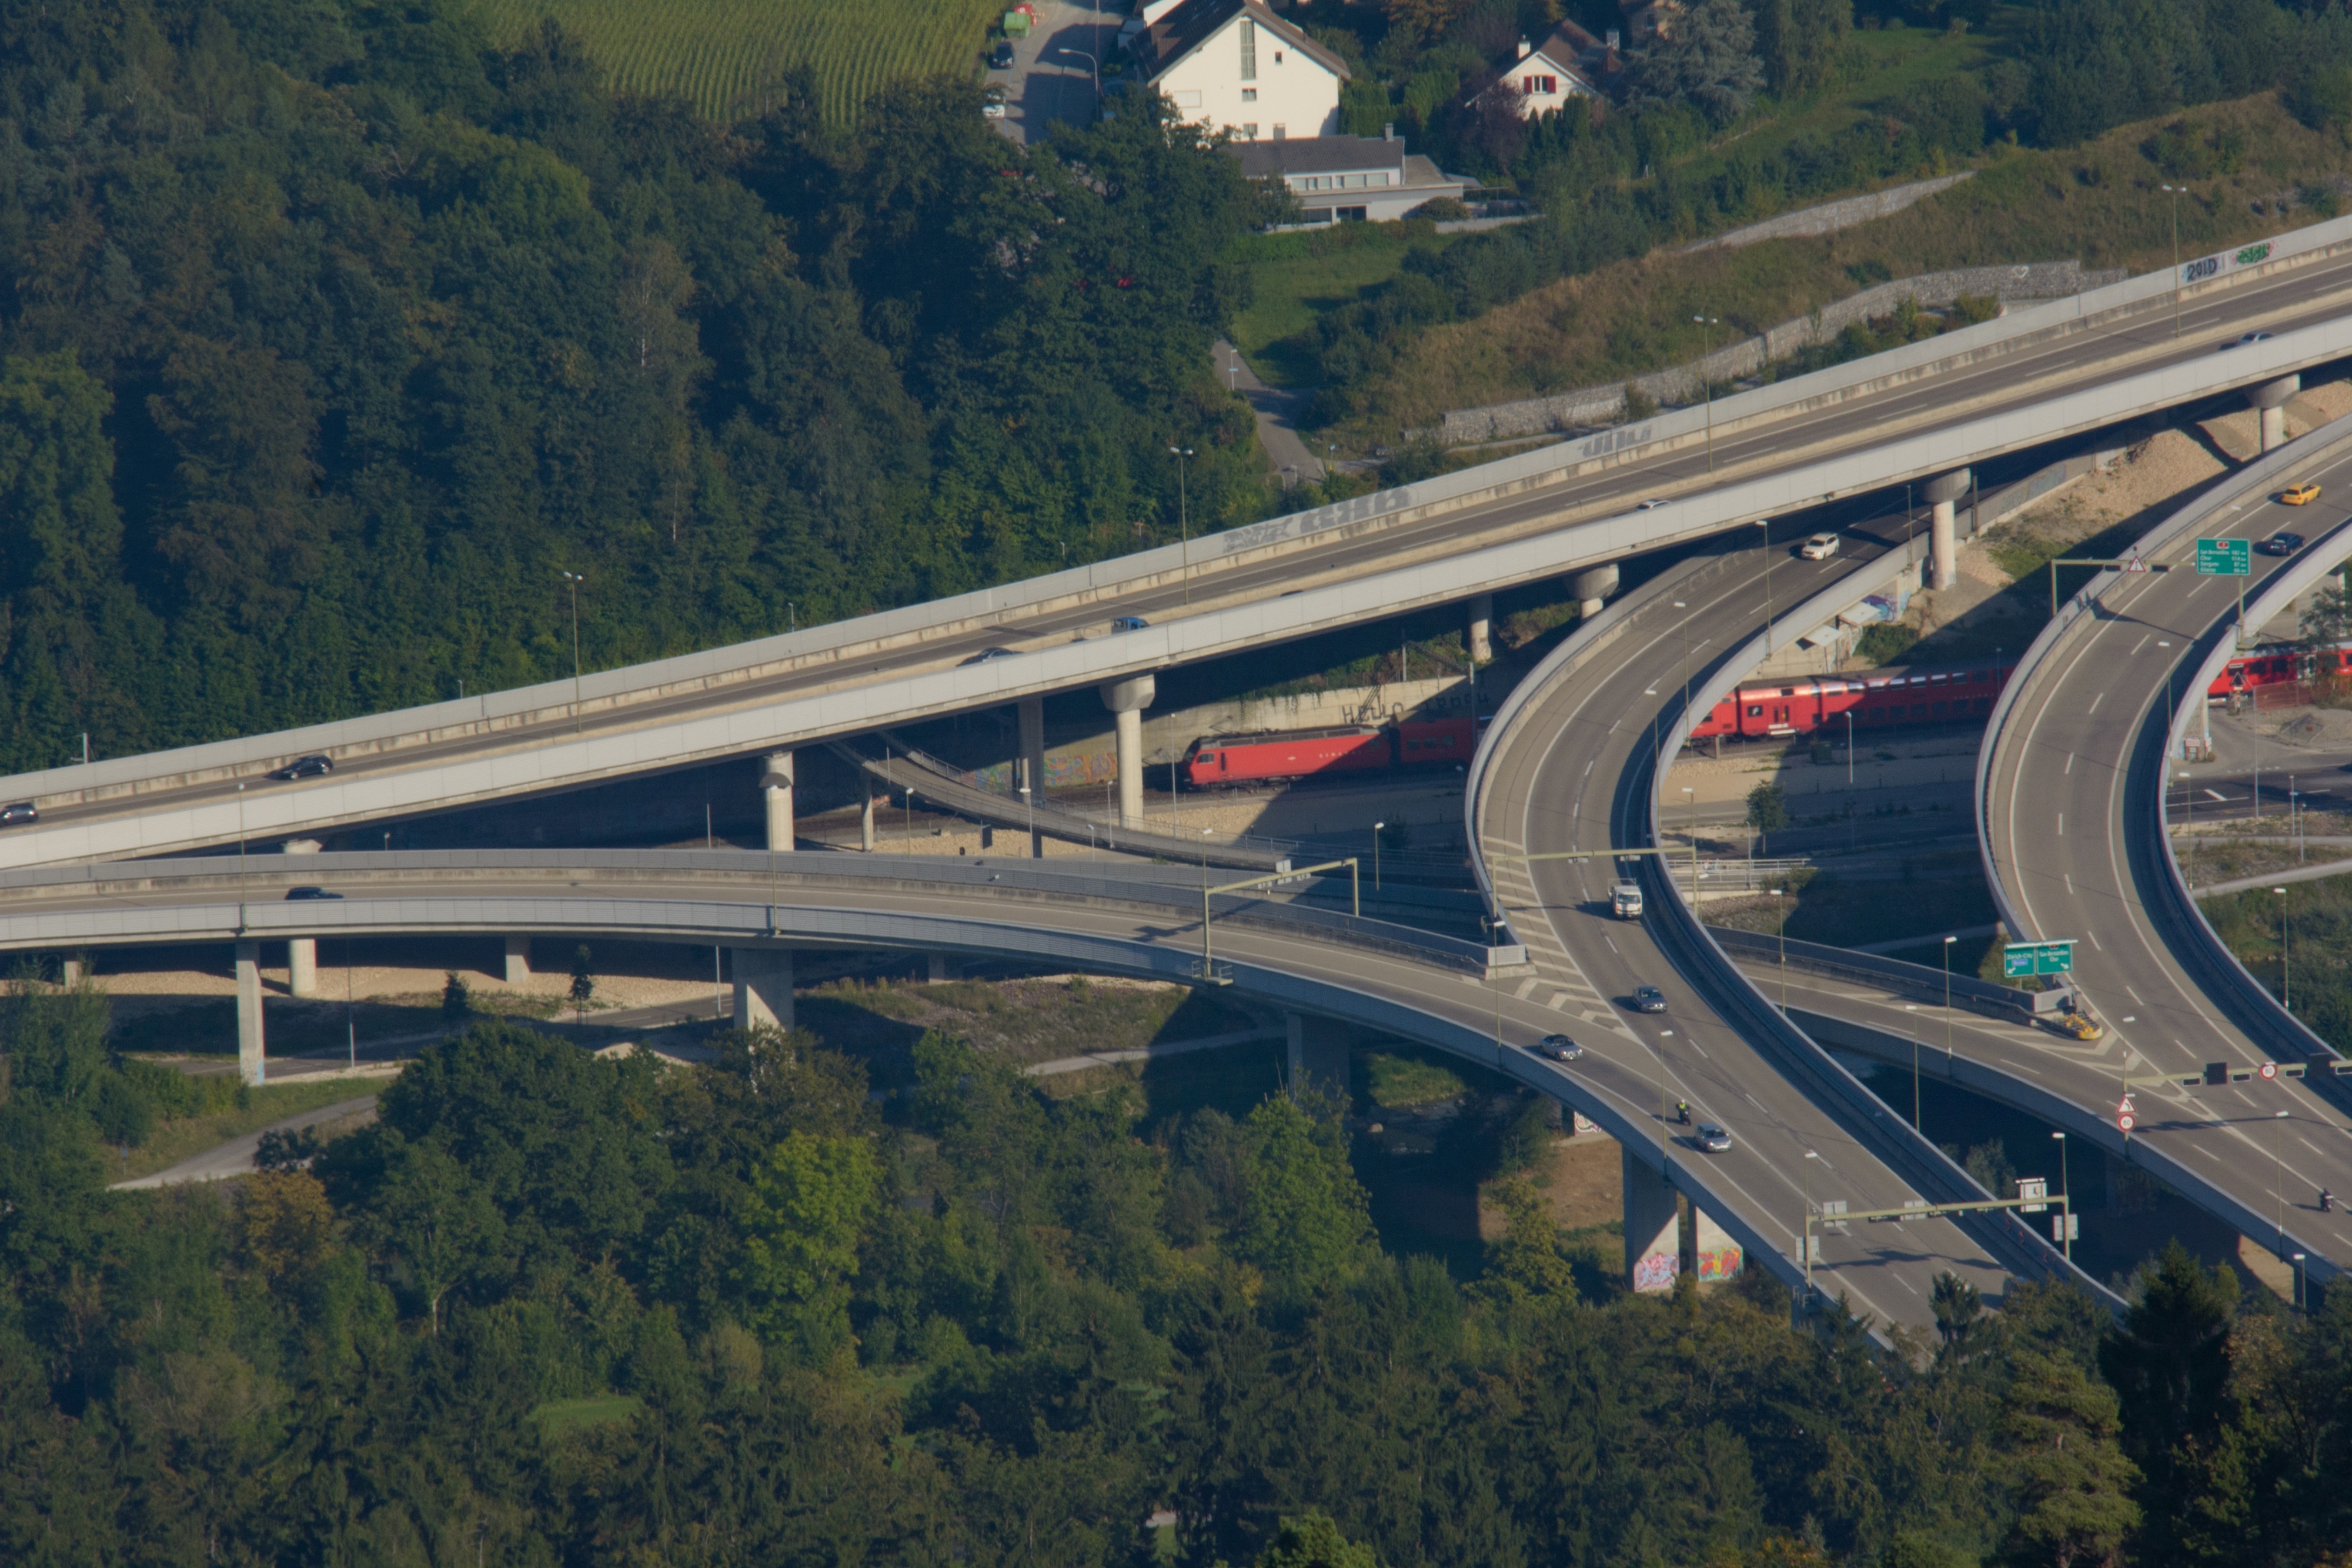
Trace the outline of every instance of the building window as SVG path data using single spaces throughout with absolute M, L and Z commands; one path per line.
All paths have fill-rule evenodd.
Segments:
M 1384 172 L 1373 174 L 1370 177 L 1371 185 L 1377 187 L 1387 187 L 1391 183 L 1391 175 Z
M 1202 106 L 1202 92 L 1198 89 L 1178 89 L 1171 95 L 1178 108 L 1198 108 Z
M 1368 209 L 1363 206 L 1342 206 L 1335 209 L 1337 219 L 1341 222 L 1368 222 Z
M 1254 21 L 1244 17 L 1239 24 L 1240 53 L 1240 77 L 1244 81 L 1256 79 L 1255 28 Z
M 1286 128 L 1284 123 L 1277 122 L 1273 125 L 1273 140 L 1280 141 L 1286 139 Z
M 1242 137 L 1245 140 L 1252 141 L 1256 140 L 1258 128 L 1255 122 L 1248 122 L 1242 125 L 1240 129 Z
M 1257 101 L 1258 90 L 1254 88 L 1244 88 L 1241 92 L 1242 99 L 1244 103 L 1253 103 Z

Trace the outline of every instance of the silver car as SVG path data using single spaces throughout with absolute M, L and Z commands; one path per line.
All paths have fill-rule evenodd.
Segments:
M 1706 1152 L 1717 1154 L 1730 1152 L 1733 1139 L 1727 1130 L 1717 1124 L 1702 1123 L 1697 1126 L 1696 1140 L 1699 1148 Z
M 1583 1048 L 1565 1034 L 1550 1034 L 1543 1037 L 1533 1049 L 1536 1053 L 1549 1059 L 1560 1061 L 1572 1061 L 1580 1060 L 1584 1053 Z

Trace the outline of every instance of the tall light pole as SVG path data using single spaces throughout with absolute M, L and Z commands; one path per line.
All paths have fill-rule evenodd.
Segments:
M 1661 1031 L 1657 1053 L 1662 1185 L 1670 1186 L 1668 1117 L 1665 1101 L 1666 1063 L 1665 1059 L 1666 1042 L 1673 1038 L 1674 1030 L 1668 1030 Z
M 2193 832 L 2193 820 L 2194 803 L 2193 791 L 2189 785 L 2190 775 L 2187 769 L 2179 770 L 2178 777 L 2183 782 L 2185 810 L 2184 831 L 2189 841 L 2192 869 L 2195 863 L 2197 845 Z
M 1381 821 L 1373 825 L 1373 844 L 1375 862 L 1375 884 L 1376 894 L 1380 893 L 1381 886 L 1381 835 L 1385 827 L 1385 821 Z
M 1781 1009 L 1784 1019 L 1788 1010 L 1785 925 L 1787 907 L 1787 888 L 1769 889 L 1770 894 L 1775 900 L 1778 916 L 1779 964 L 1781 986 Z
M 2281 898 L 2281 929 L 2282 1008 L 2291 1012 L 2291 986 L 2289 967 L 2287 889 L 2283 885 L 2271 890 Z
M 908 851 L 911 856 L 915 852 L 915 836 L 912 822 L 912 814 L 915 805 L 917 791 L 910 787 L 906 790 L 905 817 Z
M 576 735 L 582 733 L 582 665 L 580 647 L 578 604 L 578 589 L 585 580 L 583 575 L 566 570 L 561 573 L 570 587 L 575 674 L 574 712 Z
M 1187 460 L 1194 455 L 1193 450 L 1171 445 L 1168 450 L 1179 457 L 1180 479 L 1180 563 L 1182 580 L 1182 601 L 1189 605 L 1189 509 L 1185 466 Z
M 2273 1120 L 2274 1132 L 2273 1145 L 2276 1177 L 2277 1228 L 2280 1254 L 2283 1259 L 2287 1251 L 2287 1240 L 2284 1228 L 2284 1189 L 2283 1137 L 2284 1122 L 2292 1115 L 2290 1112 L 2281 1111 L 2274 1113 Z
M 1030 841 L 1030 852 L 1033 857 L 1036 856 L 1038 847 L 1034 824 L 1034 802 L 1031 787 L 1025 783 L 1020 787 L 1019 792 L 1024 800 L 1027 813 Z M 1025 771 L 1026 762 L 1024 758 L 1024 764 Z
M 237 929 L 241 935 L 247 926 L 247 849 L 244 802 L 246 785 L 241 782 L 236 785 L 236 802 L 238 816 L 239 888 L 240 892 Z
M 1808 1149 L 1804 1154 L 1801 1168 L 1804 1185 L 1804 1200 L 1806 1223 L 1801 1232 L 1801 1249 L 1804 1281 L 1804 1295 L 1799 1309 L 1810 1314 L 1811 1308 L 1811 1270 L 1814 1249 L 1811 1232 L 1810 1221 L 1813 1207 L 1810 1197 L 1810 1165 L 1820 1157 L 1817 1152 Z
M 1706 430 L 1706 438 L 1708 469 L 1711 474 L 1716 470 L 1712 449 L 1712 412 L 1711 382 L 1706 368 L 1706 357 L 1711 357 L 1712 327 L 1720 323 L 1719 319 L 1698 315 L 1691 319 L 1704 326 L 1706 349 L 1701 363 L 1700 377 L 1705 396 Z
M 2162 183 L 2158 188 L 2174 198 L 2170 204 L 2173 287 L 2175 315 L 2175 337 L 2179 338 L 2181 331 L 2181 303 L 2183 284 L 2179 258 L 2178 212 L 2178 199 L 2186 193 L 2186 187 Z
M 1689 622 L 1688 606 L 1685 601 L 1674 601 L 1671 606 L 1683 613 L 1681 618 L 1683 694 L 1687 717 L 1690 700 L 1691 674 L 1688 635 Z
M 1769 575 L 1769 568 L 1771 558 L 1771 544 L 1769 531 L 1770 518 L 1759 518 L 1754 525 L 1763 530 L 1765 554 L 1764 580 L 1766 590 L 1768 612 L 1766 656 L 1769 660 L 1771 650 L 1771 637 L 1773 623 L 1773 611 Z
M 2064 1257 L 2071 1263 L 2071 1245 L 2074 1228 L 2072 1221 L 2071 1200 L 2061 1207 L 2059 1228 Z M 2061 1179 L 2060 1193 L 2062 1197 L 2068 1196 L 2066 1134 L 2053 1131 L 2050 1136 L 2059 1144 L 2061 1158 Z
M 2306 1254 L 2298 1251 L 2292 1254 L 2292 1260 L 2295 1266 L 2296 1289 L 2295 1304 L 2298 1311 L 2304 1309 L 2307 1293 L 2305 1283 Z

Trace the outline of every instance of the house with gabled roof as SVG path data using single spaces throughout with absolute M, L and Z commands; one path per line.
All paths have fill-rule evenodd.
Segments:
M 1600 81 L 1622 65 L 1613 42 L 1606 45 L 1572 22 L 1563 22 L 1538 46 L 1522 37 L 1515 58 L 1481 74 L 1460 100 L 1475 107 L 1506 84 L 1514 94 L 1519 117 L 1533 120 L 1580 99 L 1590 100 L 1602 96 Z
M 1129 38 L 1143 85 L 1171 100 L 1181 120 L 1246 141 L 1321 137 L 1338 132 L 1340 89 L 1350 75 L 1343 59 L 1257 0 L 1184 0 L 1145 22 Z

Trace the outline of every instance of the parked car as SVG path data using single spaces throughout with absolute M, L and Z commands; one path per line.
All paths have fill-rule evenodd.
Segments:
M 1583 1048 L 1563 1033 L 1545 1035 L 1533 1049 L 1537 1054 L 1555 1061 L 1570 1061 L 1580 1060 L 1583 1053 Z
M 1664 1013 L 1667 1010 L 1666 1000 L 1662 991 L 1654 986 L 1643 985 L 1635 988 L 1633 998 L 1634 1009 L 1644 1014 Z
M 1839 537 L 1832 533 L 1818 533 L 1808 538 L 1800 548 L 1801 558 L 1810 560 L 1823 560 L 1837 555 L 1840 543 Z
M 1699 1148 L 1709 1153 L 1728 1153 L 1733 1145 L 1731 1135 L 1726 1128 L 1712 1123 L 1701 1123 L 1696 1130 L 1696 1140 Z
M 2276 498 L 2283 504 L 2294 506 L 2302 506 L 2310 504 L 2317 499 L 2321 493 L 2321 488 L 2316 483 L 2305 483 L 2289 487 L 2279 494 Z
M 991 84 L 983 91 L 982 111 L 984 118 L 1002 119 L 1006 116 L 1006 89 L 1003 84 Z
M 18 825 L 35 822 L 38 821 L 38 813 L 36 806 L 32 801 L 12 803 L 0 808 L 0 826 Z
M 300 758 L 268 775 L 273 779 L 290 780 L 323 776 L 332 773 L 334 766 L 331 758 L 323 755 L 314 754 Z
M 1150 623 L 1147 619 L 1138 616 L 1121 616 L 1112 619 L 1111 627 L 1112 633 L 1122 633 L 1148 629 Z
M 2262 553 L 2273 556 L 2290 556 L 2300 550 L 2306 542 L 2305 536 L 2292 531 L 2280 531 L 2263 542 L 2257 548 Z
M 1011 69 L 1014 64 L 1013 47 L 1009 39 L 999 39 L 992 48 L 989 61 L 990 68 L 999 70 Z
M 1001 646 L 991 646 L 961 661 L 961 665 L 974 665 L 1005 658 L 1019 656 L 1019 651 Z
M 289 888 L 285 895 L 285 901 L 291 902 L 318 901 L 341 901 L 344 894 L 316 885 L 301 885 Z

